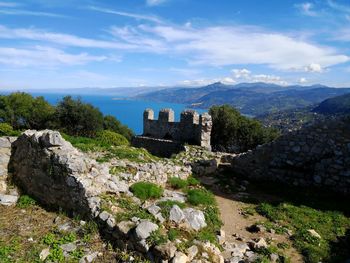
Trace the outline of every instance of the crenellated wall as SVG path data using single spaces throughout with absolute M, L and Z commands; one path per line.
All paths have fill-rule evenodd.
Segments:
M 175 122 L 174 117 L 174 111 L 171 109 L 163 109 L 159 112 L 158 119 L 154 119 L 154 111 L 151 109 L 145 109 L 143 117 L 143 136 L 158 139 L 172 140 L 177 142 L 186 143 L 202 146 L 210 150 L 210 138 L 212 123 L 210 115 L 206 113 L 199 115 L 195 110 L 187 110 L 182 112 L 180 118 L 180 122 Z

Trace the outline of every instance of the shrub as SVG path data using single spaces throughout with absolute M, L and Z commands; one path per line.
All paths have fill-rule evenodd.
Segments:
M 36 204 L 36 201 L 34 199 L 27 195 L 21 195 L 18 200 L 17 202 L 17 206 L 20 208 L 27 208 Z
M 179 230 L 175 229 L 174 230 L 173 228 L 169 230 L 168 233 L 168 239 L 171 241 L 173 241 L 177 239 L 180 235 L 181 234 Z
M 276 130 L 269 128 L 265 128 L 259 121 L 251 119 L 241 115 L 238 110 L 228 105 L 223 105 L 221 106 L 215 106 L 211 107 L 209 112 L 212 117 L 213 122 L 211 142 L 214 149 L 233 152 L 244 152 L 257 146 L 271 141 L 280 135 Z
M 105 115 L 107 116 L 104 116 L 103 125 L 103 127 L 105 130 L 109 130 L 117 133 L 123 135 L 126 139 L 130 141 L 132 136 L 134 135 L 133 131 L 126 126 L 121 124 L 119 120 L 117 120 L 114 116 L 110 115 Z
M 210 192 L 206 190 L 202 189 L 192 189 L 188 191 L 187 201 L 191 204 L 194 205 L 198 205 L 202 204 L 203 205 L 213 205 L 215 204 L 215 200 L 213 194 Z
M 200 181 L 197 179 L 191 176 L 189 177 L 188 177 L 187 181 L 188 185 L 192 186 L 196 186 L 200 184 Z
M 181 189 L 187 187 L 188 183 L 186 180 L 183 180 L 179 178 L 175 177 L 171 177 L 168 181 L 169 184 L 172 188 L 177 189 Z
M 163 192 L 163 188 L 153 183 L 147 182 L 137 182 L 130 187 L 132 192 L 134 193 L 134 195 L 142 200 L 145 200 L 153 198 L 159 198 L 162 196 Z
M 129 143 L 127 139 L 122 135 L 108 130 L 104 130 L 97 133 L 97 138 L 103 145 L 110 146 L 115 146 L 128 145 Z
M 7 123 L 0 123 L 0 136 L 12 136 L 17 135 L 17 132 L 13 130 L 12 126 Z

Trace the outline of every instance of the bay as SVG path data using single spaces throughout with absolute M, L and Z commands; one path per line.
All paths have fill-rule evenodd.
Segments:
M 170 108 L 174 110 L 175 114 L 175 120 L 178 121 L 180 117 L 180 113 L 187 108 L 184 104 L 165 103 L 165 102 L 162 103 L 149 101 L 135 100 L 129 98 L 108 96 L 102 95 L 80 95 L 82 96 L 73 95 L 74 98 L 80 97 L 83 102 L 87 102 L 100 109 L 101 112 L 106 115 L 112 115 L 114 116 L 125 125 L 132 129 L 136 134 L 142 134 L 143 126 L 143 112 L 146 108 L 150 108 L 154 110 L 155 114 L 155 118 L 157 118 L 159 110 L 165 108 Z M 30 92 L 34 96 L 42 96 L 51 104 L 56 105 L 66 94 L 40 93 Z M 197 113 L 202 113 L 207 111 L 202 109 L 196 109 Z

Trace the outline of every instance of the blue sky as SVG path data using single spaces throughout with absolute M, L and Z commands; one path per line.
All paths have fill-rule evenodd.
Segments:
M 267 1 L 257 0 L 95 0 L 31 0 L 11 1 L 0 0 L 0 89 L 50 89 L 96 87 L 187 86 L 205 85 L 217 81 L 226 83 L 255 82 L 262 81 L 284 85 L 295 84 L 309 85 L 318 83 L 340 87 L 350 87 L 350 0 L 314 0 L 310 1 L 272 0 Z

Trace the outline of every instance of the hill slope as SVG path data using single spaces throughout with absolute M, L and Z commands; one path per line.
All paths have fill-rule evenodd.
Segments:
M 198 88 L 180 88 L 166 89 L 149 93 L 141 94 L 137 98 L 155 101 L 182 103 L 202 108 L 208 108 L 214 105 L 229 104 L 240 110 L 242 114 L 257 115 L 290 109 L 300 108 L 319 103 L 324 100 L 332 97 L 345 94 L 350 92 L 350 88 L 333 88 L 320 85 L 306 86 L 288 86 L 286 87 L 273 84 L 261 83 L 243 83 L 235 85 L 225 85 L 221 83 L 215 83 L 210 85 Z

